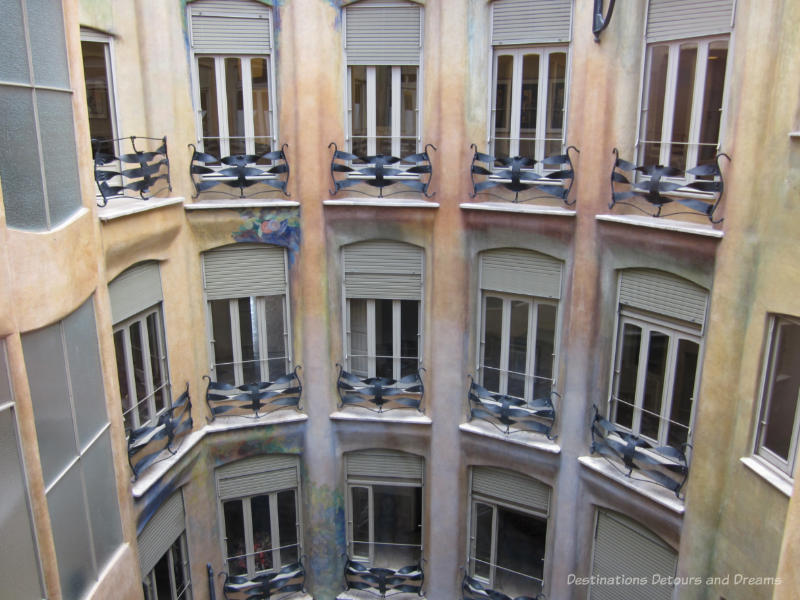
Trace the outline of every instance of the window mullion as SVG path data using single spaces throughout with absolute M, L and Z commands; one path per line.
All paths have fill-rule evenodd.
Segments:
M 156 414 L 155 403 L 155 388 L 153 380 L 152 365 L 150 360 L 151 352 L 149 345 L 150 340 L 148 322 L 146 315 L 138 320 L 140 324 L 142 362 L 144 374 L 145 386 L 148 409 L 148 419 L 152 420 Z
M 635 395 L 632 424 L 631 427 L 633 434 L 638 435 L 640 431 L 642 411 L 647 371 L 647 365 L 649 358 L 649 344 L 651 329 L 643 325 L 640 343 Z
M 709 42 L 698 42 L 696 59 L 695 78 L 693 84 L 693 92 L 689 133 L 686 160 L 686 169 L 696 166 L 699 152 L 700 130 L 702 122 L 702 115 L 705 93 L 706 74 L 707 70 Z
M 662 394 L 658 438 L 659 444 L 666 445 L 670 426 L 671 410 L 676 372 L 677 362 L 677 354 L 680 338 L 669 334 L 668 339 L 668 344 L 667 361 L 665 367 L 665 384 Z
M 238 302 L 235 298 L 229 301 L 229 308 L 231 332 L 231 342 L 233 358 L 234 376 L 235 385 L 241 385 L 244 383 L 243 378 L 241 336 L 239 317 Z
M 374 509 L 373 485 L 368 486 L 366 486 L 368 491 L 368 513 L 369 545 L 368 543 L 369 551 L 368 557 L 370 565 L 374 564 L 375 549 L 374 548 L 375 539 L 374 534 L 374 522 L 375 518 Z
M 497 553 L 498 539 L 498 513 L 496 504 L 491 504 L 492 510 L 491 544 L 490 553 L 490 569 L 489 573 L 490 587 L 494 588 L 496 576 Z
M 254 540 L 252 525 L 252 517 L 251 498 L 245 498 L 241 500 L 243 504 L 243 517 L 244 525 L 245 547 L 247 570 L 248 575 L 252 577 L 255 573 Z
M 536 371 L 535 358 L 536 339 L 538 323 L 538 302 L 532 301 L 528 303 L 528 335 L 526 352 L 525 393 L 525 398 L 528 402 L 535 400 L 534 393 L 534 388 Z
M 251 58 L 241 58 L 241 65 L 243 104 L 243 119 L 245 139 L 245 150 L 246 154 L 254 154 L 255 152 L 253 113 L 253 100 L 252 85 L 251 62 Z
M 128 409 L 131 416 L 131 424 L 133 428 L 137 428 L 141 425 L 138 412 L 138 392 L 135 384 L 135 380 L 133 362 L 133 351 L 131 343 L 129 325 L 122 328 L 123 336 L 123 344 L 126 367 L 126 375 L 128 390 L 128 396 L 130 405 Z
M 483 365 L 485 365 L 485 347 L 486 343 L 485 339 L 486 317 L 486 305 L 487 299 L 485 293 L 481 297 L 481 307 L 479 328 L 480 334 L 478 353 L 476 368 L 476 374 L 480 379 L 481 384 L 483 384 Z
M 221 156 L 226 156 L 230 155 L 229 133 L 229 127 L 227 117 L 227 89 L 225 75 L 225 68 L 224 57 L 218 56 L 214 58 L 217 94 L 218 127 L 220 139 L 220 152 Z
M 401 333 L 402 329 L 401 316 L 401 300 L 392 300 L 392 330 L 393 378 L 398 381 L 401 376 Z
M 375 377 L 376 373 L 376 332 L 375 299 L 368 299 L 366 302 L 367 347 L 368 377 Z
M 367 98 L 366 104 L 367 126 L 367 154 L 371 156 L 376 154 L 376 97 L 376 67 L 372 66 L 365 67 L 366 75 L 366 86 Z
M 513 56 L 512 80 L 511 93 L 511 111 L 509 152 L 510 156 L 517 156 L 519 153 L 519 144 L 521 121 L 521 106 L 522 72 L 523 55 L 520 51 L 516 51 Z
M 281 542 L 279 536 L 278 509 L 277 504 L 277 493 L 269 493 L 270 528 L 272 563 L 273 569 L 278 571 L 282 565 L 280 557 L 280 552 Z
M 266 315 L 266 299 L 263 297 L 255 297 L 256 306 L 256 315 L 257 323 L 252 325 L 258 329 L 258 349 L 260 361 L 260 365 L 261 381 L 270 381 L 269 362 L 269 333 Z
M 541 52 L 539 56 L 539 75 L 537 101 L 537 111 L 535 141 L 535 160 L 541 160 L 545 157 L 545 153 L 547 132 L 546 124 L 547 118 L 547 105 L 549 93 L 548 87 L 549 61 L 551 50 L 548 49 Z M 541 172 L 543 165 L 539 164 L 537 169 Z
M 170 600 L 178 600 L 178 592 L 175 577 L 175 568 L 173 548 L 171 545 L 166 554 L 168 561 L 168 566 L 170 587 Z
M 502 303 L 501 328 L 501 344 L 499 388 L 499 393 L 503 394 L 507 394 L 509 357 L 510 329 L 510 300 L 507 298 L 503 298 Z
M 393 156 L 400 157 L 401 149 L 401 110 L 402 106 L 401 97 L 401 66 L 393 66 L 391 70 L 391 133 L 392 137 L 391 142 L 391 151 Z
M 674 44 L 669 46 L 667 73 L 666 80 L 666 87 L 664 107 L 664 115 L 662 124 L 660 158 L 660 164 L 665 165 L 669 165 L 671 152 L 672 132 L 674 117 L 674 113 L 677 91 L 678 71 L 680 52 L 680 48 L 679 44 Z

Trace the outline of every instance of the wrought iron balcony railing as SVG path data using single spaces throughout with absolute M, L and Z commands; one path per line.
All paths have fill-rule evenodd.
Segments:
M 424 396 L 424 387 L 419 371 L 396 380 L 382 377 L 361 378 L 349 372 L 345 371 L 341 365 L 337 363 L 339 370 L 337 382 L 337 389 L 340 399 L 339 408 L 345 407 L 356 406 L 380 413 L 402 408 L 420 410 Z
M 723 156 L 730 161 L 730 157 L 723 153 L 717 154 L 712 164 L 701 165 L 684 171 L 674 167 L 657 165 L 639 166 L 619 158 L 619 149 L 613 148 L 615 159 L 610 178 L 612 197 L 609 209 L 618 204 L 630 206 L 650 216 L 657 217 L 667 217 L 676 215 L 699 214 L 706 216 L 711 223 L 718 224 L 723 219 L 716 219 L 715 214 L 724 193 L 724 182 L 719 162 Z M 689 210 L 680 209 L 672 212 L 663 212 L 665 206 L 676 203 Z M 653 210 L 644 209 L 632 200 L 636 198 L 643 199 Z M 705 178 L 686 182 L 687 175 Z M 633 173 L 640 174 L 637 180 Z M 627 188 L 620 191 L 619 185 Z
M 348 558 L 345 567 L 345 579 L 346 589 L 354 589 L 368 592 L 381 598 L 385 598 L 404 593 L 415 593 L 422 597 L 422 588 L 424 581 L 424 574 L 421 564 L 406 566 L 396 570 L 388 568 L 370 567 L 366 564 Z
M 474 418 L 485 420 L 507 435 L 524 431 L 544 434 L 550 440 L 556 439 L 551 434 L 556 417 L 556 413 L 551 397 L 547 397 L 528 401 L 524 399 L 492 392 L 474 382 L 470 375 L 470 385 L 468 395 L 468 399 L 470 407 L 469 416 L 470 421 Z M 559 396 L 557 392 L 551 392 L 551 395 Z
M 575 146 L 567 147 L 565 154 L 549 156 L 540 161 L 521 156 L 510 157 L 494 156 L 478 152 L 476 144 L 472 144 L 473 154 L 471 173 L 473 188 L 472 198 L 476 197 L 478 193 L 492 195 L 504 201 L 508 198 L 487 190 L 500 186 L 514 193 L 513 203 L 520 203 L 552 196 L 562 200 L 566 206 L 574 206 L 575 200 L 570 201 L 569 196 L 574 183 L 575 171 L 569 150 L 579 151 Z M 537 163 L 551 170 L 540 174 L 534 170 Z M 520 198 L 520 193 L 532 192 L 532 195 Z
M 162 450 L 167 450 L 170 455 L 176 455 L 178 447 L 175 445 L 191 432 L 193 425 L 191 414 L 191 403 L 189 395 L 189 386 L 187 382 L 186 390 L 174 403 L 159 416 L 156 424 L 142 427 L 129 432 L 127 443 L 127 450 L 129 463 L 136 479 L 147 468 L 154 463 L 165 458 L 161 456 Z
M 619 471 L 632 479 L 654 482 L 674 492 L 681 499 L 681 491 L 688 477 L 688 462 L 684 452 L 671 446 L 656 446 L 639 436 L 634 435 L 620 428 L 600 415 L 596 406 L 591 430 L 592 434 L 591 452 L 603 456 Z M 633 477 L 633 471 L 644 474 L 645 478 Z
M 434 172 L 429 155 L 429 148 L 436 150 L 434 144 L 426 144 L 423 152 L 401 158 L 385 155 L 366 156 L 362 157 L 339 150 L 337 145 L 333 142 L 328 147 L 334 149 L 331 165 L 331 176 L 334 187 L 329 194 L 334 195 L 346 187 L 352 192 L 374 197 L 374 195 L 357 189 L 350 189 L 357 185 L 364 184 L 378 190 L 378 197 L 381 198 L 411 191 L 421 194 L 428 199 L 436 194 L 427 192 Z M 383 189 L 396 184 L 402 185 L 405 189 L 385 194 Z
M 225 383 L 212 381 L 208 375 L 203 378 L 207 380 L 206 401 L 212 416 L 206 420 L 211 423 L 219 416 L 243 416 L 251 418 L 258 418 L 275 411 L 285 408 L 294 408 L 299 411 L 302 391 L 302 384 L 298 375 L 298 370 L 302 368 L 298 365 L 294 370 L 272 381 L 255 382 L 236 386 Z
M 106 206 L 110 198 L 137 197 L 141 199 L 147 199 L 165 190 L 171 191 L 169 161 L 167 151 L 167 138 L 131 137 L 102 140 L 92 140 L 94 152 L 94 177 L 102 199 L 98 206 Z M 155 149 L 147 149 L 154 141 L 159 143 Z M 130 152 L 124 152 L 128 147 Z M 132 168 L 127 165 L 137 165 Z
M 499 591 L 487 588 L 476 579 L 465 575 L 462 584 L 462 600 L 547 600 L 541 592 L 535 596 L 521 596 L 511 597 Z
M 240 154 L 228 156 L 218 157 L 197 150 L 194 144 L 188 144 L 193 152 L 190 164 L 190 174 L 195 188 L 194 199 L 202 193 L 209 192 L 232 198 L 245 198 L 245 194 L 250 198 L 257 198 L 269 193 L 280 192 L 287 196 L 291 196 L 287 190 L 290 168 L 285 152 L 286 143 L 278 150 L 259 155 Z M 238 194 L 224 191 L 225 187 L 238 190 Z
M 225 576 L 223 586 L 223 593 L 225 600 L 254 600 L 259 599 L 270 600 L 283 598 L 304 591 L 305 577 L 305 571 L 301 561 L 283 566 L 278 572 L 260 574 L 252 578 L 245 576 L 231 576 L 224 572 L 220 573 Z

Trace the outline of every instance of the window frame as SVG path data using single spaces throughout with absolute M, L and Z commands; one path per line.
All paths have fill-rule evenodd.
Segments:
M 152 569 L 148 572 L 143 581 L 144 595 L 146 600 L 190 600 L 193 598 L 189 556 L 185 529 L 172 544 Z M 170 587 L 170 598 L 164 599 L 158 597 L 158 592 L 156 587 L 155 572 L 157 565 L 165 558 L 167 559 Z M 182 590 L 178 591 L 176 587 L 175 575 L 176 561 L 174 553 L 177 544 L 183 559 L 177 564 L 181 567 L 185 584 Z
M 105 57 L 106 80 L 109 98 L 109 107 L 110 113 L 109 117 L 112 129 L 112 138 L 116 139 L 122 137 L 118 109 L 116 99 L 118 97 L 117 88 L 116 71 L 113 58 L 115 54 L 114 41 L 113 36 L 81 26 L 80 33 L 80 42 L 87 42 L 98 43 L 103 46 Z M 119 154 L 119 143 L 114 141 L 114 147 L 115 153 Z

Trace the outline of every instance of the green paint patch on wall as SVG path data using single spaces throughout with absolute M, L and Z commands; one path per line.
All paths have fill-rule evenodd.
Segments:
M 335 598 L 342 590 L 345 544 L 344 495 L 338 490 L 325 485 L 315 485 L 304 477 L 302 483 L 307 501 L 305 529 L 305 537 L 310 546 L 305 549 L 305 553 L 309 558 L 306 565 L 310 578 L 314 585 L 314 597 L 321 599 Z

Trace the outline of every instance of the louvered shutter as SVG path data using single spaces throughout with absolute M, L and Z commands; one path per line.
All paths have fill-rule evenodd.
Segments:
M 346 457 L 347 479 L 371 478 L 412 480 L 421 484 L 423 479 L 424 463 L 422 457 L 402 452 L 383 449 L 375 449 L 371 450 L 350 452 Z
M 481 289 L 555 299 L 560 298 L 561 286 L 562 262 L 546 255 L 525 250 L 508 248 L 483 252 L 480 256 L 480 271 Z
M 731 30 L 733 14 L 733 0 L 650 0 L 648 12 L 646 36 L 648 42 L 653 42 L 729 33 Z
M 572 0 L 498 0 L 492 4 L 492 45 L 499 45 L 566 42 L 570 41 Z
M 675 576 L 677 564 L 677 553 L 645 528 L 618 514 L 602 511 L 598 513 L 592 575 L 613 578 L 617 576 L 643 578 L 647 580 L 647 585 L 592 585 L 590 592 L 590 600 L 639 600 L 643 598 L 650 600 L 671 600 L 673 588 L 666 585 L 652 585 L 653 575 Z
M 420 300 L 422 296 L 423 252 L 419 247 L 395 241 L 371 241 L 349 245 L 344 248 L 345 293 L 347 298 L 362 298 L 408 300 Z
M 534 509 L 549 514 L 550 487 L 529 477 L 503 469 L 478 466 L 472 468 L 472 489 L 473 493 L 514 504 L 522 507 Z
M 171 496 L 157 511 L 144 527 L 138 538 L 141 575 L 143 579 L 153 568 L 156 564 L 185 529 L 185 517 L 182 492 L 178 491 Z
M 118 323 L 162 301 L 163 297 L 162 292 L 159 265 L 155 262 L 147 262 L 131 267 L 115 278 L 108 286 L 113 322 Z
M 368 0 L 345 7 L 345 46 L 347 63 L 351 65 L 419 65 L 422 39 L 422 8 L 414 3 L 383 0 Z
M 650 270 L 630 269 L 621 272 L 619 288 L 619 306 L 631 307 L 697 324 L 702 328 L 704 324 L 708 294 L 706 290 L 684 279 L 666 273 Z
M 282 295 L 286 293 L 287 285 L 286 279 L 285 250 L 281 247 L 261 245 L 235 245 L 209 251 L 203 254 L 203 264 L 204 286 L 208 300 L 254 296 Z
M 219 468 L 216 473 L 218 495 L 221 500 L 239 498 L 283 490 L 297 488 L 299 479 L 298 474 L 298 462 L 296 456 L 284 455 L 260 456 L 242 460 Z
M 196 53 L 228 54 L 268 54 L 271 49 L 271 8 L 253 0 L 198 0 L 189 5 L 191 20 L 191 31 L 192 47 Z

